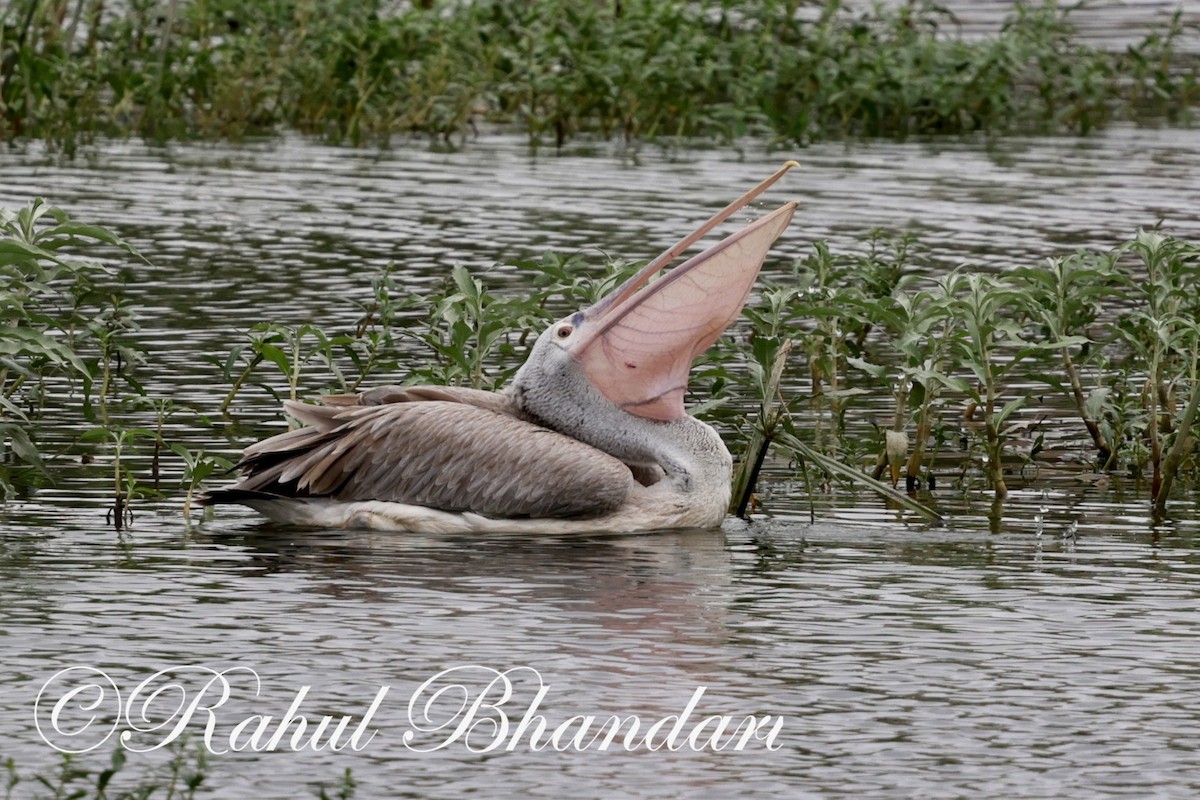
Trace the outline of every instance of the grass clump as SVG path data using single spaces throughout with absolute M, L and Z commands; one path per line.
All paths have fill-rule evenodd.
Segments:
M 853 12 L 838 0 L 808 4 L 792 0 L 620 0 L 558 0 L 401 3 L 351 0 L 135 0 L 112 8 L 101 0 L 14 0 L 0 15 L 0 138 L 37 137 L 69 151 L 94 135 L 138 135 L 154 138 L 239 138 L 291 128 L 336 142 L 386 144 L 393 136 L 417 133 L 447 141 L 470 134 L 480 118 L 516 124 L 535 142 L 561 143 L 580 135 L 650 139 L 662 136 L 727 140 L 753 133 L 801 143 L 828 137 L 1039 131 L 1087 133 L 1115 119 L 1188 121 L 1200 94 L 1196 64 L 1181 57 L 1176 45 L 1187 32 L 1179 16 L 1123 53 L 1102 52 L 1079 42 L 1067 5 L 1019 3 L 998 34 L 969 42 L 956 34 L 953 18 L 933 1 Z

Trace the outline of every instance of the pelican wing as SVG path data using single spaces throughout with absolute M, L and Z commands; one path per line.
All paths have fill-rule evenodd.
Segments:
M 481 390 L 464 387 L 424 385 L 401 386 L 397 385 L 387 385 L 372 388 L 356 394 L 328 395 L 319 399 L 322 405 L 343 407 L 352 406 L 369 406 L 408 402 L 441 401 L 463 403 L 518 417 L 522 417 L 508 393 Z M 301 404 L 291 404 L 290 411 Z
M 468 511 L 491 517 L 582 517 L 603 515 L 622 505 L 634 481 L 630 469 L 619 460 L 574 439 L 490 408 L 454 400 L 421 400 L 411 397 L 384 401 L 377 405 L 321 406 L 287 403 L 288 412 L 308 425 L 247 447 L 242 464 L 244 476 L 231 493 L 253 492 L 285 497 L 325 497 L 344 501 L 375 500 L 419 505 L 449 511 Z

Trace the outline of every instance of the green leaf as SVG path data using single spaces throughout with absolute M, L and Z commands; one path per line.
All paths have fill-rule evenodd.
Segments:
M 24 411 L 5 396 L 0 395 L 0 409 L 7 413 L 12 417 L 19 420 L 28 422 L 28 418 Z
M 181 443 L 169 443 L 168 447 L 182 459 L 189 468 L 194 466 L 197 460 L 202 454 L 198 452 L 194 453 Z
M 1023 338 L 1024 332 L 1020 325 L 1013 323 L 995 323 L 993 327 L 996 331 L 1004 333 L 1008 340 L 1013 343 L 1025 345 L 1025 342 Z M 1009 341 L 999 340 L 998 343 L 1005 344 L 1009 344 Z
M 995 418 L 995 423 L 997 427 L 1002 426 L 1009 416 L 1024 406 L 1029 397 L 1023 395 L 1012 400 L 1005 404 Z
M 478 298 L 481 292 L 481 285 L 479 281 L 473 278 L 467 268 L 461 264 L 455 264 L 452 270 L 452 278 L 459 291 L 464 298 Z
M 286 375 L 290 374 L 290 362 L 288 356 L 280 348 L 273 344 L 267 344 L 263 343 L 258 351 L 262 358 L 273 363 Z
M 42 474 L 46 473 L 44 463 L 40 453 L 23 426 L 10 424 L 0 426 L 0 434 L 7 436 L 10 440 L 13 452 L 25 463 L 36 468 Z
M 107 229 L 98 226 L 66 221 L 40 232 L 38 238 L 39 244 L 58 236 L 75 237 L 85 237 L 119 247 L 131 253 L 136 253 L 133 247 Z
M 867 373 L 877 379 L 885 379 L 889 369 L 885 366 L 870 363 L 861 358 L 849 357 L 845 360 L 848 364 Z
M 1069 347 L 1085 345 L 1093 341 L 1087 337 L 1079 335 L 1063 337 L 1054 341 L 1037 343 L 1031 342 L 1026 346 L 1038 349 L 1064 349 Z
M 0 239 L 0 264 L 6 265 L 29 259 L 42 260 L 47 260 L 60 264 L 66 263 L 52 252 L 31 244 L 12 239 Z
M 0 330 L 0 354 L 15 356 L 22 353 L 44 357 L 57 364 L 70 366 L 79 374 L 87 374 L 88 370 L 83 361 L 70 349 L 53 338 L 39 331 L 27 328 L 3 326 Z
M 224 380 L 230 380 L 233 375 L 233 369 L 242 353 L 247 346 L 243 344 L 237 344 L 232 347 L 224 363 L 222 373 Z
M 870 390 L 857 387 L 848 388 L 836 390 L 826 390 L 825 394 L 829 397 L 838 399 L 871 394 Z
M 1097 420 L 1102 418 L 1104 414 L 1104 410 L 1111 392 L 1110 387 L 1098 387 L 1089 393 L 1085 401 L 1084 410 L 1088 417 L 1093 420 Z
M 96 442 L 109 441 L 111 437 L 109 429 L 97 427 L 87 430 L 79 437 L 79 441 L 90 443 Z
M 948 375 L 939 371 L 924 368 L 912 372 L 912 379 L 932 387 L 941 384 L 957 392 L 968 393 L 972 390 L 969 382 L 959 377 Z

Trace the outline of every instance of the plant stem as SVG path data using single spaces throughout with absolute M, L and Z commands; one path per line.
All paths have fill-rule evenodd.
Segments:
M 1008 489 L 1003 476 L 1002 453 L 1002 445 L 994 417 L 994 407 L 996 400 L 996 387 L 990 361 L 990 354 L 985 343 L 981 343 L 981 348 L 986 394 L 983 408 L 986 439 L 987 439 L 988 473 L 991 479 L 996 498 L 1001 500 L 1008 495 Z
M 253 370 L 262 360 L 262 355 L 256 355 L 244 369 L 234 382 L 229 392 L 221 404 L 219 408 L 220 413 L 226 414 L 236 395 Z
M 925 399 L 920 409 L 913 449 L 906 465 L 906 489 L 911 492 L 915 490 L 920 477 L 920 469 L 924 456 L 925 444 L 931 432 L 932 403 L 936 393 L 928 384 L 925 388 Z
M 1195 422 L 1200 405 L 1200 389 L 1197 385 L 1197 373 L 1200 368 L 1200 353 L 1193 361 L 1189 402 L 1177 427 L 1175 439 L 1164 460 L 1160 482 L 1153 496 L 1153 508 L 1155 516 L 1162 517 L 1165 513 L 1167 500 L 1175 477 L 1181 464 L 1191 447 L 1192 441 L 1191 430 Z
M 1162 483 L 1162 451 L 1159 433 L 1158 389 L 1159 379 L 1159 352 L 1156 346 L 1152 359 L 1150 374 L 1145 385 L 1145 392 L 1149 402 L 1147 429 L 1146 434 L 1150 448 L 1152 468 L 1151 499 L 1156 502 L 1159 497 Z
M 1086 402 L 1077 367 L 1070 356 L 1069 349 L 1064 347 L 1061 352 L 1064 370 L 1069 380 L 1076 409 L 1091 437 L 1098 452 L 1098 461 L 1104 469 L 1108 469 L 1114 462 L 1115 446 L 1106 442 L 1098 423 L 1090 417 L 1086 409 Z
M 123 529 L 124 515 L 124 500 L 121 489 L 121 463 L 122 449 L 119 437 L 115 442 L 114 455 L 114 510 L 113 522 L 115 529 L 119 532 Z
M 732 496 L 735 506 L 735 513 L 739 518 L 748 519 L 747 510 L 769 447 L 774 437 L 774 431 L 786 413 L 787 407 L 782 402 L 779 389 L 788 355 L 793 345 L 793 340 L 785 340 L 776 354 L 762 391 L 758 424 L 752 433 L 734 481 Z

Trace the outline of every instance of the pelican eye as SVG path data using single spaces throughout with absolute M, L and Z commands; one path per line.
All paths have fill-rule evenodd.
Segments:
M 572 334 L 574 329 L 571 325 L 567 324 L 562 326 L 557 330 L 556 334 L 558 338 L 563 339 L 568 338 Z

